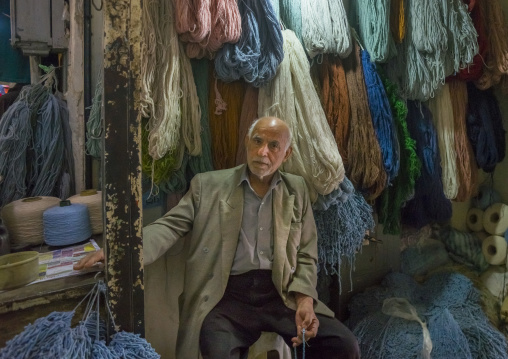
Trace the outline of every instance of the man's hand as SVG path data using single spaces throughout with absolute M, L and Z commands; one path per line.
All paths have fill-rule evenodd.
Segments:
M 319 324 L 319 322 L 315 314 L 313 307 L 313 298 L 299 293 L 295 293 L 297 305 L 297 308 L 295 317 L 295 321 L 297 329 L 297 336 L 291 339 L 293 343 L 293 347 L 299 346 L 303 341 L 302 329 L 305 329 L 305 340 L 313 338 L 317 335 Z
M 103 262 L 104 260 L 104 252 L 102 248 L 97 251 L 88 254 L 84 257 L 74 264 L 73 269 L 76 270 L 80 270 L 89 268 L 95 265 L 99 262 Z

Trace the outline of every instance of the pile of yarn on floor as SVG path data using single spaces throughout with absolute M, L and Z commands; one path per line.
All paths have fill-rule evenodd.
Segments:
M 387 275 L 380 286 L 369 287 L 365 292 L 355 295 L 350 302 L 350 317 L 347 323 L 358 339 L 363 358 L 398 358 L 412 359 L 421 358 L 445 359 L 454 358 L 508 358 L 506 337 L 489 322 L 480 305 L 480 295 L 470 279 L 461 274 L 450 272 L 440 272 L 430 276 L 424 284 L 419 284 L 406 274 L 392 273 Z M 399 304 L 405 302 L 405 310 L 388 311 L 384 305 L 394 301 Z M 427 330 L 431 340 L 424 341 L 424 335 Z

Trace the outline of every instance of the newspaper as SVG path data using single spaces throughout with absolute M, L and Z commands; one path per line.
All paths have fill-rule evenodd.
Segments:
M 91 268 L 84 270 L 77 271 L 72 268 L 74 264 L 90 252 L 94 252 L 100 249 L 95 240 L 91 239 L 89 242 L 79 245 L 60 249 L 39 254 L 39 278 L 29 284 L 32 284 L 53 279 L 76 275 L 96 271 L 100 271 L 104 268 L 102 265 L 94 266 Z

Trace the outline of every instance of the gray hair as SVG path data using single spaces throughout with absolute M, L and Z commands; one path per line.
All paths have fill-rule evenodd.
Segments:
M 258 118 L 253 121 L 248 130 L 247 135 L 249 138 L 250 139 L 252 135 L 253 130 L 256 125 L 262 118 Z M 288 125 L 288 140 L 285 147 L 285 152 L 291 146 L 292 138 L 292 132 Z

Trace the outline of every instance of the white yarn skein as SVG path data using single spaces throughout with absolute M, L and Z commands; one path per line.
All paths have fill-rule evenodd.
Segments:
M 39 245 L 44 243 L 43 226 L 43 215 L 44 211 L 59 204 L 60 198 L 45 196 L 38 197 L 30 197 L 17 200 L 5 205 L 2 209 L 1 215 L 5 225 L 9 233 L 10 243 L 11 250 L 19 250 L 29 246 Z

